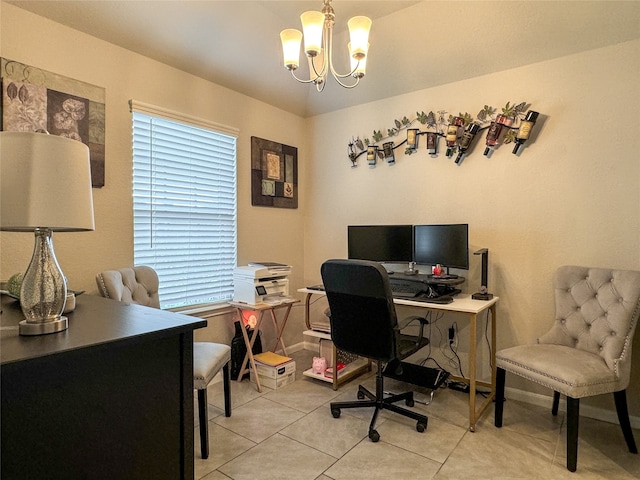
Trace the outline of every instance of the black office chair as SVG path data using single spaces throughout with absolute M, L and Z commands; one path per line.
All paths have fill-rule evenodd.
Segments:
M 409 317 L 400 324 L 398 323 L 388 276 L 384 268 L 377 263 L 357 260 L 328 260 L 321 266 L 321 274 L 330 309 L 331 338 L 335 346 L 340 350 L 377 361 L 376 384 L 375 395 L 360 384 L 357 395 L 359 401 L 341 402 L 332 402 L 330 406 L 333 417 L 338 419 L 342 408 L 375 407 L 369 430 L 369 438 L 376 443 L 380 437 L 374 427 L 380 409 L 387 409 L 418 421 L 416 431 L 423 432 L 427 429 L 428 417 L 400 407 L 394 403 L 403 400 L 409 408 L 414 405 L 413 392 L 398 394 L 384 398 L 383 367 L 401 369 L 401 360 L 428 344 L 428 339 L 423 336 L 423 331 L 426 320 L 420 317 Z M 404 335 L 399 332 L 413 321 L 421 319 L 419 336 Z

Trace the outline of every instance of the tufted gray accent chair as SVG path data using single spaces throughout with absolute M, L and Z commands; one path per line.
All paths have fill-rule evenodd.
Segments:
M 147 266 L 135 266 L 137 267 L 105 271 L 97 274 L 96 281 L 99 291 L 103 297 L 113 299 L 124 302 L 134 303 L 155 308 L 160 308 L 160 304 L 158 292 L 159 286 L 159 281 L 156 271 Z
M 640 271 L 634 271 L 572 266 L 562 266 L 556 270 L 553 282 L 555 294 L 555 321 L 551 329 L 538 339 L 537 344 L 512 347 L 496 352 L 497 377 L 496 382 L 495 427 L 502 427 L 505 380 L 507 371 L 554 390 L 552 414 L 557 416 L 560 394 L 566 395 L 567 403 L 567 469 L 575 472 L 577 465 L 579 399 L 606 393 L 613 393 L 618 417 L 629 452 L 636 454 L 637 449 L 629 421 L 626 396 L 626 389 L 630 380 L 632 340 L 640 312 Z
M 231 417 L 230 375 L 231 348 L 227 345 L 208 342 L 194 342 L 193 349 L 194 388 L 198 393 L 198 402 L 201 452 L 203 460 L 208 458 L 209 452 L 208 431 L 207 386 L 218 372 L 222 369 L 225 401 L 225 417 Z M 160 308 L 159 291 L 159 279 L 155 270 L 147 266 L 136 266 L 136 267 L 105 271 L 96 275 L 96 282 L 100 293 L 103 297 L 125 302 L 133 303 L 155 308 Z

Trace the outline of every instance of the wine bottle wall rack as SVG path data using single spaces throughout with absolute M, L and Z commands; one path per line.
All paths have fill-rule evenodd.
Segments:
M 357 166 L 357 159 L 365 153 L 369 167 L 375 167 L 379 159 L 391 165 L 395 163 L 395 150 L 405 144 L 405 155 L 411 155 L 417 152 L 420 136 L 426 137 L 427 150 L 430 155 L 435 157 L 439 155 L 440 139 L 444 138 L 447 158 L 454 158 L 457 165 L 461 164 L 472 144 L 477 142 L 486 130 L 484 155 L 490 157 L 493 151 L 501 144 L 515 143 L 513 153 L 518 154 L 527 140 L 535 124 L 539 114 L 529 109 L 529 105 L 524 102 L 512 104 L 508 101 L 499 114 L 495 108 L 487 105 L 477 114 L 475 119 L 468 113 L 447 116 L 447 112 L 443 110 L 434 113 L 416 112 L 416 117 L 411 120 L 406 117 L 394 120 L 395 126 L 386 130 L 386 135 L 375 129 L 371 138 L 352 138 L 348 145 L 348 156 L 353 168 Z M 404 131 L 406 138 L 398 142 L 393 141 Z M 413 127 L 416 122 L 425 126 L 425 130 Z

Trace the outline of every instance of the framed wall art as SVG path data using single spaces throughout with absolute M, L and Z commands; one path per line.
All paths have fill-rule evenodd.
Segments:
M 297 149 L 298 148 L 251 136 L 251 185 L 252 205 L 283 208 L 298 208 L 298 188 Z
M 52 134 L 75 139 L 87 145 L 90 151 L 92 186 L 98 188 L 105 185 L 105 89 L 11 60 L 0 58 L 0 80 L 2 84 L 2 101 L 0 107 L 0 115 L 1 129 L 7 131 L 35 131 L 44 130 Z

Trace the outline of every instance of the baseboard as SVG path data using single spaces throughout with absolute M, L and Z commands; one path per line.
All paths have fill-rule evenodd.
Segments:
M 505 387 L 505 398 L 511 399 L 547 408 L 551 411 L 553 400 L 552 396 L 539 394 L 512 388 Z M 580 404 L 580 415 L 586 417 L 595 419 L 611 423 L 618 424 L 618 418 L 615 410 L 611 410 Z M 636 416 L 630 416 L 630 421 L 632 428 L 640 429 L 640 417 Z M 566 411 L 565 399 L 561 395 L 559 407 L 559 410 Z
M 287 353 L 290 354 L 295 353 L 302 350 L 305 350 L 306 344 L 305 342 L 300 342 L 295 344 L 287 346 Z M 281 349 L 276 352 L 282 355 L 284 355 L 284 354 Z
M 317 340 L 318 339 L 313 339 L 317 341 L 305 341 L 301 343 L 295 345 L 302 345 L 303 347 L 302 349 L 319 353 L 319 344 Z

